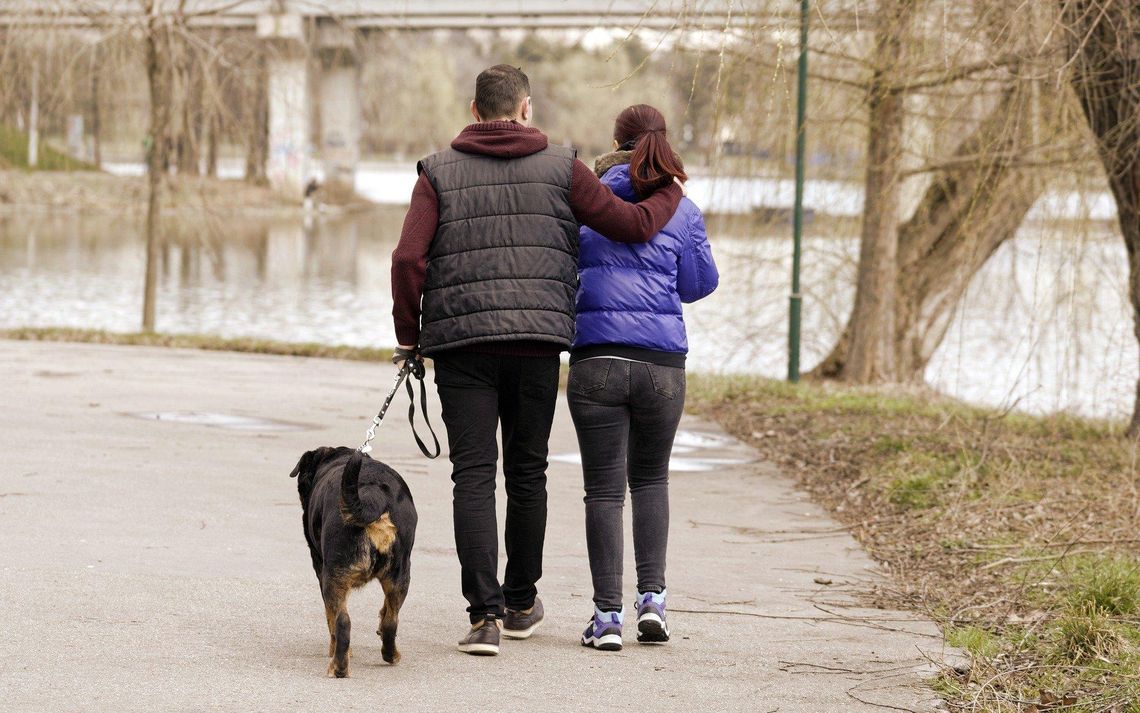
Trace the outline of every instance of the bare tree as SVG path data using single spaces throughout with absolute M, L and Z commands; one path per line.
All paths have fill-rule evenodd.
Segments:
M 142 325 L 143 332 L 154 332 L 156 323 L 156 298 L 159 264 L 161 256 L 160 232 L 162 180 L 168 162 L 168 144 L 167 137 L 170 114 L 170 84 L 169 55 L 165 52 L 169 44 L 170 30 L 170 18 L 164 14 L 154 0 L 141 0 L 145 21 L 146 70 L 150 100 L 150 139 L 147 157 L 148 197 L 145 228 L 146 256 Z
M 1003 243 L 1013 237 L 1046 185 L 1049 167 L 1074 161 L 1057 119 L 1062 102 L 1040 81 L 1048 49 L 1025 39 L 1031 29 L 1023 19 L 999 5 L 975 2 L 974 17 L 986 31 L 980 33 L 992 56 L 933 69 L 909 60 L 906 45 L 920 43 L 917 33 L 907 28 L 922 3 L 900 1 L 881 5 L 877 38 L 869 60 L 871 78 L 867 80 L 868 150 L 863 223 L 855 303 L 845 328 L 827 356 L 815 368 L 812 375 L 864 383 L 880 381 L 921 381 L 926 367 L 947 332 L 953 315 L 973 276 Z M 905 98 L 935 92 L 933 99 L 955 87 L 965 87 L 987 111 L 949 155 L 927 156 L 923 167 L 904 170 Z M 931 179 L 912 214 L 905 220 L 900 210 L 899 181 L 915 174 L 927 174 Z M 1023 37 L 1016 37 L 1010 28 L 1020 28 Z
M 886 380 L 894 375 L 895 306 L 897 281 L 898 225 L 900 209 L 900 166 L 904 125 L 904 98 L 897 88 L 902 70 L 903 38 L 913 17 L 916 3 L 912 0 L 893 0 L 880 5 L 867 98 L 869 125 L 864 209 L 855 300 L 851 320 L 850 346 L 843 376 L 849 380 L 863 382 Z

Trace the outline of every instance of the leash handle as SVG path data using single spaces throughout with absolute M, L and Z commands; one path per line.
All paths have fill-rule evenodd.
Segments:
M 424 456 L 430 459 L 435 459 L 440 455 L 441 449 L 439 441 L 429 419 L 426 401 L 425 367 L 422 361 L 413 359 L 406 363 L 411 364 L 411 372 L 413 376 L 420 384 L 420 409 L 433 441 L 435 452 L 431 454 L 418 433 L 415 423 L 415 399 L 411 379 L 407 380 L 405 384 L 409 398 L 409 421 L 413 435 L 418 446 Z
M 357 450 L 365 455 L 371 451 L 377 428 L 383 420 L 390 405 L 402 382 L 405 384 L 409 398 L 409 407 L 408 416 L 414 438 L 423 455 L 430 459 L 438 457 L 441 452 L 440 443 L 428 416 L 425 378 L 426 370 L 422 360 L 418 359 L 415 353 L 396 349 L 395 361 L 403 361 L 383 404 L 367 430 L 365 440 Z M 409 374 L 420 383 L 420 409 L 433 441 L 435 452 L 430 452 L 416 429 L 415 418 L 415 398 L 411 380 L 407 378 Z

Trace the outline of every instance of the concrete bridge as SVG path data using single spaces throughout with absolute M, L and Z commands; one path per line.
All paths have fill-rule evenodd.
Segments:
M 215 27 L 256 27 L 262 16 L 295 14 L 305 18 L 329 19 L 353 29 L 542 28 L 640 27 L 666 29 L 698 24 L 714 29 L 727 25 L 740 26 L 761 13 L 768 19 L 798 19 L 798 8 L 786 0 L 301 0 L 154 0 L 156 12 L 164 14 L 182 13 L 193 25 Z M 142 16 L 142 0 L 7 0 L 0 8 L 0 25 L 85 25 Z M 867 14 L 872 0 L 819 0 L 813 4 L 832 15 L 859 10 Z
M 798 21 L 798 9 L 793 2 L 756 0 L 431 0 L 154 0 L 152 13 L 170 17 L 180 14 L 189 27 L 246 29 L 270 47 L 268 67 L 268 149 L 266 175 L 275 189 L 298 197 L 309 179 L 321 172 L 330 187 L 352 188 L 359 159 L 361 126 L 359 41 L 362 35 L 373 31 L 475 28 L 574 29 L 608 28 L 691 29 L 718 32 L 730 27 L 744 28 L 761 20 L 773 24 Z M 0 5 L 0 28 L 86 28 L 147 21 L 141 0 L 10 0 Z M 828 0 L 829 5 L 849 4 L 855 0 Z

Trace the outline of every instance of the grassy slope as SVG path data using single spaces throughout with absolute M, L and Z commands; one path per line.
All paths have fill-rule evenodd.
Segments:
M 26 134 L 4 124 L 0 124 L 0 168 L 14 168 L 27 169 L 28 138 Z M 62 171 L 87 170 L 97 170 L 94 165 L 74 159 L 52 148 L 45 142 L 40 140 L 37 170 Z
M 1137 470 L 1138 445 L 1122 436 L 1119 425 L 1060 416 L 1043 418 L 974 408 L 924 392 L 884 392 L 817 384 L 790 385 L 756 378 L 692 376 L 690 380 L 690 409 L 716 420 L 795 477 L 894 573 L 894 586 L 874 593 L 881 603 L 920 609 L 938 620 L 951 643 L 968 650 L 974 660 L 969 674 L 945 673 L 937 683 L 958 710 L 1015 711 L 1140 711 L 1140 477 Z

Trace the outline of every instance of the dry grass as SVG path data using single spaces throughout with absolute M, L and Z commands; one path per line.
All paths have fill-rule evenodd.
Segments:
M 947 672 L 937 683 L 956 710 L 1017 711 L 1140 711 L 1140 479 L 1137 444 L 1123 436 L 1121 425 L 1060 416 L 1040 418 L 975 408 L 919 390 L 875 391 L 814 383 L 796 387 L 763 379 L 695 376 L 690 379 L 690 408 L 720 422 L 794 477 L 892 571 L 894 584 L 872 593 L 878 604 L 923 610 L 940 623 L 950 642 L 969 651 L 973 662 L 969 674 Z

